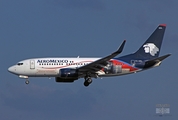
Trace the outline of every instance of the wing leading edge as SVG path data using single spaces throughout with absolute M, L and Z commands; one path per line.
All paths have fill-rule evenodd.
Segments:
M 87 73 L 85 74 L 90 73 L 91 73 L 91 74 L 96 72 L 100 70 L 106 65 L 107 65 L 108 61 L 116 56 L 122 52 L 125 44 L 126 40 L 124 40 L 120 47 L 117 49 L 118 50 L 109 55 L 93 62 L 84 66 L 78 68 L 78 72 L 81 73 L 85 73 L 83 74 Z

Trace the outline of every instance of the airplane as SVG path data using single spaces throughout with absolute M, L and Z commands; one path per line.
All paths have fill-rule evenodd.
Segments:
M 82 58 L 78 57 L 74 58 L 36 58 L 28 59 L 18 62 L 17 64 L 10 67 L 8 69 L 9 72 L 19 76 L 21 78 L 22 78 L 26 79 L 25 83 L 29 85 L 29 81 L 28 78 L 31 77 L 55 77 L 55 81 L 57 82 L 61 82 L 68 83 L 73 82 L 81 78 L 84 78 L 84 86 L 89 86 L 92 82 L 92 78 L 107 77 L 117 76 L 135 73 L 155 67 L 160 66 L 161 62 L 166 58 L 170 56 L 172 54 L 169 54 L 159 57 L 159 55 L 161 48 L 162 42 L 164 35 L 166 27 L 166 24 L 160 24 L 156 29 L 141 47 L 134 53 L 130 54 L 120 57 L 115 57 L 122 52 L 126 41 L 124 40 L 120 47 L 114 52 L 102 58 Z

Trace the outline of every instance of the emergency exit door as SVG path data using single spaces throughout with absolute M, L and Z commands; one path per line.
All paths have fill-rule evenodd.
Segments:
M 35 69 L 35 61 L 34 60 L 30 60 L 30 69 Z

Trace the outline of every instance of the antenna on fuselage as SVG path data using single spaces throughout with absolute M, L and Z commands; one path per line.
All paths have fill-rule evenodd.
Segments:
M 81 56 L 76 57 L 79 58 Z

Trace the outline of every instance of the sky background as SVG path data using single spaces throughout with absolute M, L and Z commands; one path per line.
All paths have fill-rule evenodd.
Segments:
M 178 17 L 177 12 L 178 0 L 25 0 L 0 0 L 0 53 L 1 57 L 0 78 L 0 120 L 7 120 L 66 120 L 74 119 L 83 120 L 89 120 L 93 119 L 112 120 L 174 120 L 178 119 L 178 82 L 177 78 L 178 76 L 176 68 L 178 68 L 177 46 L 178 42 Z M 156 28 L 159 24 L 163 23 L 167 24 L 164 40 L 162 45 L 161 56 L 171 52 L 173 54 L 163 62 L 161 66 L 150 70 L 131 75 L 98 79 L 93 79 L 93 83 L 87 88 L 83 86 L 83 78 L 71 84 L 56 83 L 54 78 L 30 78 L 30 84 L 26 85 L 24 79 L 21 79 L 7 71 L 8 67 L 15 64 L 19 61 L 29 58 L 42 57 L 102 57 L 107 55 L 117 49 L 125 38 L 127 41 L 124 50 L 120 56 L 128 54 L 137 50 Z M 156 104 L 169 104 L 171 109 L 171 115 L 160 117 L 155 115 Z

